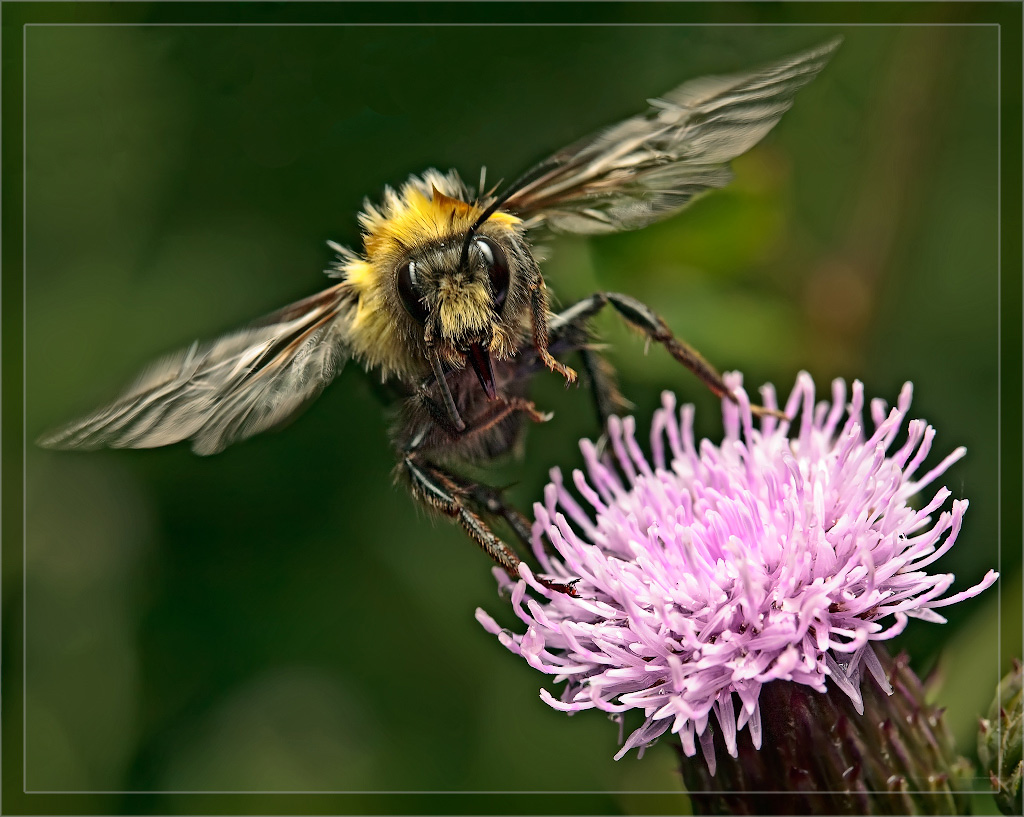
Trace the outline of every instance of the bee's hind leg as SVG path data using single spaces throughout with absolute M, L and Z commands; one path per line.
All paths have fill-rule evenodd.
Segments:
M 481 483 L 465 483 L 464 487 L 471 497 L 474 504 L 492 516 L 502 518 L 522 545 L 527 548 L 531 547 L 532 535 L 531 526 L 525 515 L 505 500 L 501 490 Z
M 420 502 L 458 521 L 468 535 L 513 579 L 519 578 L 520 558 L 512 549 L 493 533 L 484 521 L 467 505 L 476 501 L 489 510 L 493 499 L 498 513 L 507 519 L 518 536 L 529 535 L 528 526 L 524 517 L 505 505 L 498 492 L 491 488 L 460 479 L 436 464 L 424 459 L 414 451 L 406 451 L 402 457 L 401 465 L 408 477 L 413 496 Z M 554 591 L 576 596 L 575 582 L 559 583 L 537 577 L 540 584 Z M 510 517 L 519 516 L 514 523 Z
M 518 578 L 518 567 L 521 561 L 514 551 L 493 534 L 481 518 L 467 507 L 465 490 L 454 477 L 435 464 L 423 460 L 415 454 L 406 453 L 401 464 L 410 481 L 410 485 L 414 498 L 428 506 L 458 521 L 470 537 L 476 541 L 492 560 L 500 566 L 513 578 Z
M 713 394 L 736 403 L 737 398 L 723 380 L 720 374 L 696 349 L 674 335 L 662 318 L 647 305 L 627 295 L 613 292 L 598 292 L 570 307 L 551 321 L 552 330 L 557 331 L 567 322 L 579 325 L 595 315 L 606 305 L 611 305 L 617 314 L 631 326 L 641 331 L 650 339 L 660 344 L 680 363 L 698 377 Z M 785 417 L 779 412 L 758 406 L 750 406 L 755 415 L 769 414 Z

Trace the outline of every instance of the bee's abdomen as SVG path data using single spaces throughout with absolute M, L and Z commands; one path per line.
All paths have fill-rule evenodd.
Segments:
M 466 431 L 456 432 L 444 418 L 443 400 L 436 385 L 427 388 L 426 392 L 411 397 L 407 400 L 394 436 L 396 445 L 403 449 L 415 438 L 417 451 L 441 459 L 477 463 L 484 463 L 508 453 L 521 438 L 524 427 L 524 417 L 519 411 L 506 411 L 507 400 L 526 397 L 528 378 L 517 377 L 521 358 L 507 361 L 494 361 L 494 370 L 498 399 L 489 401 L 472 369 L 467 368 L 447 374 L 447 382 L 457 408 L 466 425 Z

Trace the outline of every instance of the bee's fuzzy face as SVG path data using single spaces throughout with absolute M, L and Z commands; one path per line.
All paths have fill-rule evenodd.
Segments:
M 364 230 L 365 257 L 344 253 L 337 268 L 357 302 L 349 330 L 352 351 L 370 367 L 380 367 L 382 376 L 416 377 L 428 369 L 426 354 L 430 344 L 452 365 L 463 366 L 467 349 L 475 343 L 497 360 L 512 356 L 521 337 L 528 309 L 530 280 L 540 274 L 517 217 L 501 212 L 494 213 L 473 235 L 464 265 L 461 257 L 466 235 L 484 208 L 465 201 L 471 194 L 455 172 L 444 175 L 429 170 L 422 178 L 412 178 L 398 193 L 388 187 L 380 207 L 367 202 L 359 220 Z

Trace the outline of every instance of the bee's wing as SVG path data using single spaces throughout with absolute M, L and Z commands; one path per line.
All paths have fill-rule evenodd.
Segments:
M 348 357 L 346 338 L 348 315 L 340 284 L 275 312 L 243 329 L 207 343 L 197 343 L 150 366 L 125 393 L 109 405 L 38 440 L 44 447 L 90 449 L 102 446 L 136 448 L 157 447 L 189 439 L 196 454 L 216 454 L 230 444 L 286 421 L 313 399 L 339 373 Z
M 702 191 L 724 185 L 732 178 L 727 163 L 762 139 L 790 107 L 795 93 L 817 75 L 842 40 L 838 37 L 815 48 L 744 74 L 709 76 L 690 81 L 651 102 L 652 108 L 563 149 L 538 166 L 539 176 L 509 198 L 504 207 L 554 232 L 596 234 L 638 229 L 674 213 Z

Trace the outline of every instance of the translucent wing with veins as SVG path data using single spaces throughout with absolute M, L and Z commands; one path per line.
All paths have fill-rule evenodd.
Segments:
M 509 198 L 504 207 L 556 233 L 597 234 L 639 229 L 676 212 L 702 191 L 724 186 L 732 177 L 727 163 L 752 147 L 768 133 L 791 106 L 795 93 L 818 74 L 842 40 L 838 37 L 812 49 L 746 73 L 724 76 L 709 76 L 689 81 L 650 103 L 651 109 L 570 145 L 539 165 L 540 175 Z
M 38 440 L 44 447 L 91 449 L 103 446 L 131 448 L 157 447 L 189 439 L 196 454 L 214 454 L 235 442 L 282 423 L 294 416 L 339 373 L 348 357 L 345 339 L 347 319 L 341 285 L 337 285 L 271 314 L 245 328 L 211 342 L 195 344 L 152 365 L 113 403 Z

